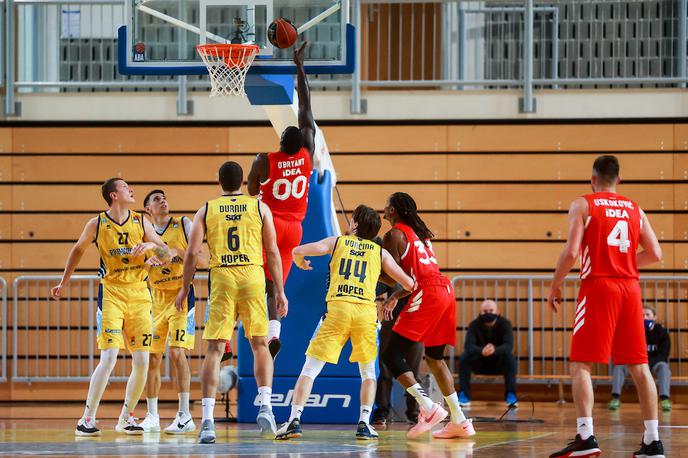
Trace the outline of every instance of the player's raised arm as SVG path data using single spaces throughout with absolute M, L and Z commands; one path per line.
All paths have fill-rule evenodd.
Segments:
M 269 178 L 270 168 L 268 157 L 266 153 L 259 153 L 253 161 L 248 177 L 247 183 L 248 191 L 251 196 L 257 196 L 260 192 L 260 185 Z
M 570 207 L 568 215 L 569 227 L 567 241 L 565 246 L 559 257 L 552 282 L 548 300 L 548 304 L 556 313 L 558 304 L 561 298 L 561 288 L 566 277 L 575 264 L 580 252 L 580 248 L 585 229 L 585 220 L 589 213 L 587 201 L 581 197 L 573 201 Z
M 304 66 L 304 58 L 305 52 L 308 42 L 304 42 L 294 53 L 294 60 L 297 70 L 297 90 L 299 101 L 299 111 L 298 116 L 299 128 L 303 134 L 304 146 L 309 152 L 312 162 L 315 151 L 315 141 L 314 141 L 316 129 L 313 115 L 311 110 L 310 93 L 310 89 L 308 83 Z
M 641 230 L 639 243 L 643 250 L 637 253 L 637 265 L 639 268 L 661 261 L 663 257 L 662 249 L 644 211 L 640 210 L 641 218 Z
M 59 284 L 51 289 L 51 295 L 54 300 L 59 300 L 65 287 L 69 284 L 70 279 L 79 263 L 87 246 L 95 240 L 98 224 L 98 217 L 94 217 L 87 222 L 79 238 L 70 251 L 66 263 L 62 278 Z
M 305 256 L 321 256 L 333 253 L 337 238 L 333 236 L 323 239 L 319 241 L 306 244 L 295 247 L 292 251 L 294 262 L 301 270 L 311 270 L 310 261 L 305 259 Z
M 184 263 L 182 286 L 175 301 L 176 307 L 179 311 L 183 310 L 184 305 L 184 301 L 188 296 L 191 283 L 196 270 L 198 255 L 205 236 L 205 227 L 206 205 L 199 209 L 195 215 L 193 223 L 191 227 Z
M 274 294 L 276 307 L 279 314 L 283 317 L 287 315 L 288 311 L 288 302 L 284 290 L 283 284 L 281 259 L 276 239 L 276 234 L 272 214 L 268 206 L 259 201 L 260 210 L 263 220 L 262 239 L 263 237 L 263 247 L 265 251 L 268 265 L 268 269 L 273 281 Z
M 401 254 L 405 251 L 406 241 L 404 235 L 400 230 L 393 228 L 384 235 L 382 246 L 384 250 L 386 250 L 391 257 L 397 264 L 401 264 Z M 394 286 L 397 282 L 383 270 L 380 277 L 379 281 L 390 286 Z

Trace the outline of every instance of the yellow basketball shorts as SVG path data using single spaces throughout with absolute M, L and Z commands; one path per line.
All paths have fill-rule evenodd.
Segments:
M 230 340 L 238 318 L 242 321 L 247 338 L 267 336 L 268 328 L 268 316 L 267 311 L 264 270 L 261 266 L 249 265 L 245 266 L 211 268 L 209 276 L 209 295 L 203 340 Z
M 153 334 L 153 321 L 151 312 L 152 304 L 151 295 L 145 282 L 126 285 L 119 285 L 101 282 L 98 292 L 97 307 L 97 340 L 99 349 L 105 349 L 116 348 L 123 349 L 127 348 L 131 351 L 150 351 Z
M 178 291 L 174 289 L 165 289 L 151 288 L 154 332 L 150 353 L 164 353 L 166 342 L 171 347 L 176 347 L 193 350 L 195 342 L 195 298 L 193 286 L 191 286 L 184 308 L 181 312 L 177 311 L 175 301 Z
M 377 314 L 376 305 L 369 303 L 358 303 L 338 301 L 328 301 L 327 310 L 320 322 L 309 344 L 306 355 L 328 363 L 337 364 L 341 351 L 347 340 L 351 339 L 352 347 L 351 362 L 368 363 L 376 359 L 378 354 L 377 333 Z

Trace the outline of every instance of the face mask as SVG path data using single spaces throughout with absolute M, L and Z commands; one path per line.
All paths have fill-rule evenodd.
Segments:
M 652 329 L 654 325 L 654 320 L 648 319 L 646 319 L 644 320 L 645 328 L 650 329 Z
M 480 315 L 480 320 L 484 323 L 490 323 L 495 321 L 498 317 L 498 315 L 493 313 L 486 313 Z

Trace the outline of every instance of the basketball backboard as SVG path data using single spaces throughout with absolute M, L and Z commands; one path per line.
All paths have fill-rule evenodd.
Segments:
M 355 43 L 353 26 L 349 24 L 349 0 L 124 0 L 127 24 L 119 29 L 118 45 L 119 72 L 125 74 L 205 74 L 207 70 L 196 52 L 195 45 L 207 43 L 256 43 L 261 49 L 249 73 L 266 74 L 288 74 L 296 72 L 292 61 L 293 49 L 277 49 L 267 40 L 267 28 L 274 19 L 282 17 L 291 21 L 299 31 L 299 42 L 307 39 L 310 43 L 306 56 L 306 68 L 309 73 L 353 73 Z

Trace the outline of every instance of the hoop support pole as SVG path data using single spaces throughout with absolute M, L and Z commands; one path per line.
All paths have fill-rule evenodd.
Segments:
M 151 8 L 143 5 L 137 5 L 137 9 L 145 13 L 177 26 L 200 36 L 201 32 L 199 28 Z M 224 38 L 207 31 L 206 32 L 206 37 L 225 44 L 230 42 Z
M 321 22 L 328 17 L 332 15 L 341 9 L 341 2 L 337 1 L 334 5 L 324 11 L 311 19 L 297 28 L 297 34 L 301 34 Z

